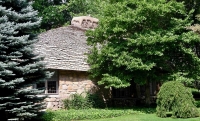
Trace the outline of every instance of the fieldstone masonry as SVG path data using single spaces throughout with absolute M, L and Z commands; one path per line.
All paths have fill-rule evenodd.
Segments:
M 57 109 L 62 108 L 62 100 L 70 97 L 71 94 L 76 94 L 74 93 L 83 94 L 88 91 L 91 92 L 91 93 L 96 91 L 97 89 L 96 85 L 88 78 L 88 76 L 87 72 L 75 71 L 59 70 L 59 85 L 58 90 L 59 88 L 59 93 L 56 95 L 49 95 L 49 97 L 45 100 L 47 103 L 47 108 L 50 109 L 56 110 Z
M 77 93 L 80 94 L 88 91 L 92 92 L 95 91 L 95 87 L 96 87 L 91 80 L 89 80 L 87 72 L 73 71 L 63 71 L 65 70 L 61 71 L 60 70 L 59 81 L 60 79 L 59 84 L 59 94 L 62 99 L 69 98 L 70 95 L 73 94 Z
M 45 99 L 45 100 L 47 104 L 47 109 L 51 109 L 56 110 L 60 108 L 61 108 L 62 104 L 61 100 L 60 100 L 59 96 L 55 95 L 50 95 L 49 97 Z
M 85 30 L 91 29 L 95 29 L 98 25 L 99 19 L 88 16 L 80 16 L 78 17 L 74 17 L 71 22 L 71 26 L 67 27 L 63 27 L 45 32 L 39 36 L 40 44 L 39 42 L 35 49 L 44 54 L 48 67 L 48 68 L 55 69 L 59 70 L 58 90 L 58 94 L 50 95 L 46 98 L 47 108 L 56 110 L 62 107 L 62 100 L 70 97 L 71 94 L 75 94 L 76 93 L 81 94 L 89 91 L 90 92 L 95 92 L 97 89 L 96 85 L 89 79 L 87 72 L 89 68 L 89 66 L 85 60 L 85 53 L 87 53 L 88 46 L 86 45 L 86 41 L 87 37 L 84 34 Z M 73 29 L 75 28 L 79 28 L 77 30 Z M 70 70 L 74 70 L 75 71 L 70 71 Z M 58 50 L 60 51 L 55 51 Z

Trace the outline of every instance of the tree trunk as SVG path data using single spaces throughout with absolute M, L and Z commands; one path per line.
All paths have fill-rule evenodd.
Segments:
M 149 81 L 147 81 L 145 85 L 145 102 L 148 107 L 151 103 L 150 96 L 150 88 Z
M 156 94 L 156 96 L 159 91 L 160 91 L 161 83 L 159 83 L 161 82 L 157 83 Z

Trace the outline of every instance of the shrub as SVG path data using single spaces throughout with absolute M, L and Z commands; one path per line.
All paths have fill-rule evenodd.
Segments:
M 199 108 L 200 108 L 200 100 L 196 100 L 195 103 L 196 107 Z
M 92 107 L 95 108 L 105 108 L 106 106 L 106 105 L 103 99 L 97 94 L 88 94 L 88 98 L 89 102 L 90 102 L 92 103 Z
M 96 94 L 92 94 L 86 93 L 86 95 L 84 96 L 80 94 L 76 94 L 70 95 L 72 96 L 68 99 L 64 99 L 63 101 L 64 107 L 66 109 L 82 109 L 97 108 L 105 108 L 106 106 L 103 99 L 98 96 L 100 95 Z
M 45 113 L 40 117 L 41 119 L 41 121 L 52 121 L 56 115 L 55 114 L 52 110 L 47 110 L 46 113 Z
M 192 94 L 190 89 L 186 88 L 182 83 L 174 81 L 170 81 L 163 84 L 157 96 L 157 102 L 156 100 L 157 105 L 156 112 L 159 117 L 167 117 L 168 112 L 172 113 L 173 118 L 174 117 L 185 118 L 195 117 L 199 116 L 199 113 L 196 107 L 195 106 L 195 101 Z
M 69 99 L 65 99 L 63 100 L 64 108 L 67 109 L 85 109 L 92 108 L 92 102 L 89 100 L 88 95 L 84 96 L 80 94 L 73 94 Z

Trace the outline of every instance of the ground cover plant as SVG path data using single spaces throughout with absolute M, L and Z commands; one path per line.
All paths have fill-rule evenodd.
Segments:
M 136 111 L 132 109 L 83 109 L 77 110 L 71 109 L 69 110 L 62 110 L 54 111 L 50 110 L 46 111 L 46 112 L 42 117 L 42 121 L 63 121 L 80 120 L 87 120 L 96 119 L 107 118 L 111 118 L 126 115 L 142 113 L 142 111 Z

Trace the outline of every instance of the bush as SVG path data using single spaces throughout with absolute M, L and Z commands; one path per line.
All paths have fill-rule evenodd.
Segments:
M 200 108 L 200 100 L 196 100 L 195 103 L 196 107 L 199 108 Z
M 67 109 L 77 109 L 75 110 L 80 109 L 87 109 L 92 108 L 92 103 L 89 99 L 87 94 L 85 97 L 80 94 L 73 94 L 69 99 L 65 99 L 63 100 L 64 108 Z
M 87 95 L 83 96 L 80 94 L 76 94 L 70 95 L 72 96 L 68 99 L 64 99 L 63 101 L 64 107 L 66 109 L 82 109 L 97 108 L 105 108 L 106 106 L 103 99 L 98 96 L 100 95 L 96 94 L 91 94 L 87 93 L 85 94 Z
M 49 110 L 47 110 L 45 114 L 44 114 L 40 117 L 41 119 L 41 121 L 51 121 L 55 118 L 53 117 L 56 117 L 56 115 L 53 111 Z
M 106 105 L 103 99 L 97 94 L 88 94 L 88 98 L 89 102 L 90 102 L 92 103 L 92 107 L 95 108 L 105 108 L 106 106 Z
M 192 94 L 190 89 L 186 88 L 182 83 L 174 81 L 170 81 L 163 84 L 157 96 L 157 102 L 156 100 L 157 105 L 156 112 L 159 117 L 167 117 L 167 115 L 169 112 L 171 113 L 173 117 L 184 118 L 196 117 L 199 116 L 199 113 L 196 107 L 195 106 L 195 101 Z

